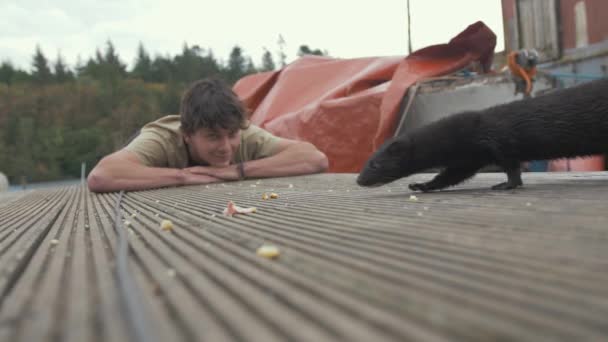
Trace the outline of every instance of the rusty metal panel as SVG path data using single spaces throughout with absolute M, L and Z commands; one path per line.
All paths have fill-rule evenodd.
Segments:
M 414 86 L 415 90 L 410 89 L 405 97 L 400 121 L 394 135 L 406 134 L 415 129 L 442 118 L 467 110 L 481 110 L 489 107 L 522 99 L 524 94 L 515 94 L 515 84 L 510 74 L 497 74 L 493 75 L 480 75 L 475 77 L 461 78 L 447 77 L 424 81 Z M 556 87 L 555 80 L 547 75 L 539 72 L 535 81 L 532 96 L 537 96 L 551 90 Z M 414 96 L 410 106 L 406 106 L 410 100 L 410 96 Z
M 519 48 L 534 49 L 539 51 L 541 61 L 549 61 L 560 57 L 560 52 L 558 32 L 556 0 L 517 0 L 517 10 L 519 41 Z
M 0 341 L 120 341 L 135 340 L 117 281 L 117 247 L 121 228 L 129 242 L 128 267 L 145 300 L 135 309 L 146 313 L 152 337 L 161 341 L 395 341 L 514 340 L 545 341 L 604 340 L 608 332 L 608 232 L 608 173 L 524 173 L 525 188 L 504 192 L 491 191 L 487 187 L 504 179 L 503 174 L 482 174 L 451 190 L 411 196 L 407 183 L 427 179 L 433 175 L 420 175 L 371 189 L 357 187 L 352 174 L 329 174 L 128 192 L 119 200 L 118 194 L 93 194 L 79 186 L 34 191 L 0 206 Z M 258 207 L 254 214 L 226 217 L 221 214 L 229 199 L 242 206 Z M 280 254 L 275 260 L 256 256 L 256 249 L 265 243 L 278 247 Z M 118 202 L 121 225 L 114 225 L 114 209 Z M 171 220 L 171 230 L 161 229 L 161 220 Z M 279 198 L 263 200 L 263 193 L 277 193 Z
M 516 13 L 516 0 L 501 0 L 502 7 L 503 23 L 503 27 L 505 50 L 507 52 L 514 51 L 519 48 L 519 44 L 518 19 Z
M 601 0 L 562 0 L 560 4 L 561 9 L 562 35 L 564 49 L 568 50 L 576 48 L 576 24 L 575 19 L 576 15 L 575 10 L 576 6 L 583 6 L 586 16 L 586 29 L 588 36 L 587 38 L 590 45 L 606 42 L 608 39 L 608 21 L 605 20 L 605 15 L 608 11 L 608 2 Z

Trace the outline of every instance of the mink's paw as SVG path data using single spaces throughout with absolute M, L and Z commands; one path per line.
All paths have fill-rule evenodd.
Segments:
M 517 188 L 517 187 L 523 185 L 521 184 L 514 183 L 508 182 L 502 182 L 504 183 L 497 184 L 491 187 L 492 190 L 509 190 Z
M 426 183 L 412 183 L 410 184 L 409 185 L 409 189 L 416 191 L 426 192 L 430 191 Z

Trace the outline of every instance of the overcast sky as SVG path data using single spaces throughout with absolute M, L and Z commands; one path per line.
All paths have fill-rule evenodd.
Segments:
M 276 62 L 277 42 L 280 33 L 284 38 L 287 63 L 293 60 L 300 45 L 305 44 L 314 49 L 327 50 L 331 56 L 345 58 L 398 55 L 407 55 L 407 19 L 406 0 L 212 0 L 0 0 L 0 60 L 10 60 L 17 67 L 29 70 L 36 45 L 39 44 L 47 58 L 53 61 L 59 52 L 72 67 L 79 55 L 83 61 L 94 55 L 96 48 L 103 50 L 108 39 L 112 41 L 123 62 L 131 67 L 140 41 L 151 55 L 161 54 L 173 56 L 181 51 L 184 42 L 212 50 L 217 58 L 226 60 L 233 46 L 238 45 L 259 66 L 264 47 L 273 52 Z M 500 0 L 411 0 L 412 42 L 414 50 L 432 44 L 444 43 L 477 20 L 483 20 L 498 36 L 496 51 L 504 50 L 504 42 Z

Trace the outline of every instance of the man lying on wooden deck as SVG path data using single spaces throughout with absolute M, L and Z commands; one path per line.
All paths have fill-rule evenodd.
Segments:
M 323 172 L 329 167 L 327 157 L 312 144 L 278 137 L 248 122 L 245 109 L 236 95 L 225 83 L 216 79 L 205 79 L 194 83 L 184 95 L 180 107 L 180 115 L 166 116 L 144 126 L 138 136 L 122 149 L 103 158 L 90 173 L 87 182 L 90 190 L 96 192 L 108 192 L 124 190 L 138 190 L 169 186 L 202 184 L 251 178 L 291 176 Z

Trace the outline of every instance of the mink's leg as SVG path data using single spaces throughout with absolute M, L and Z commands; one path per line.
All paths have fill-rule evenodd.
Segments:
M 427 192 L 429 191 L 441 189 L 457 184 L 475 175 L 477 171 L 482 167 L 478 165 L 467 165 L 469 166 L 453 167 L 448 167 L 432 179 L 431 181 L 423 183 L 413 183 L 409 185 L 410 190 Z
M 505 190 L 514 189 L 519 186 L 523 186 L 523 182 L 521 178 L 521 172 L 520 163 L 517 161 L 513 161 L 504 164 L 503 167 L 508 178 L 507 181 L 493 186 L 492 187 L 493 190 Z

